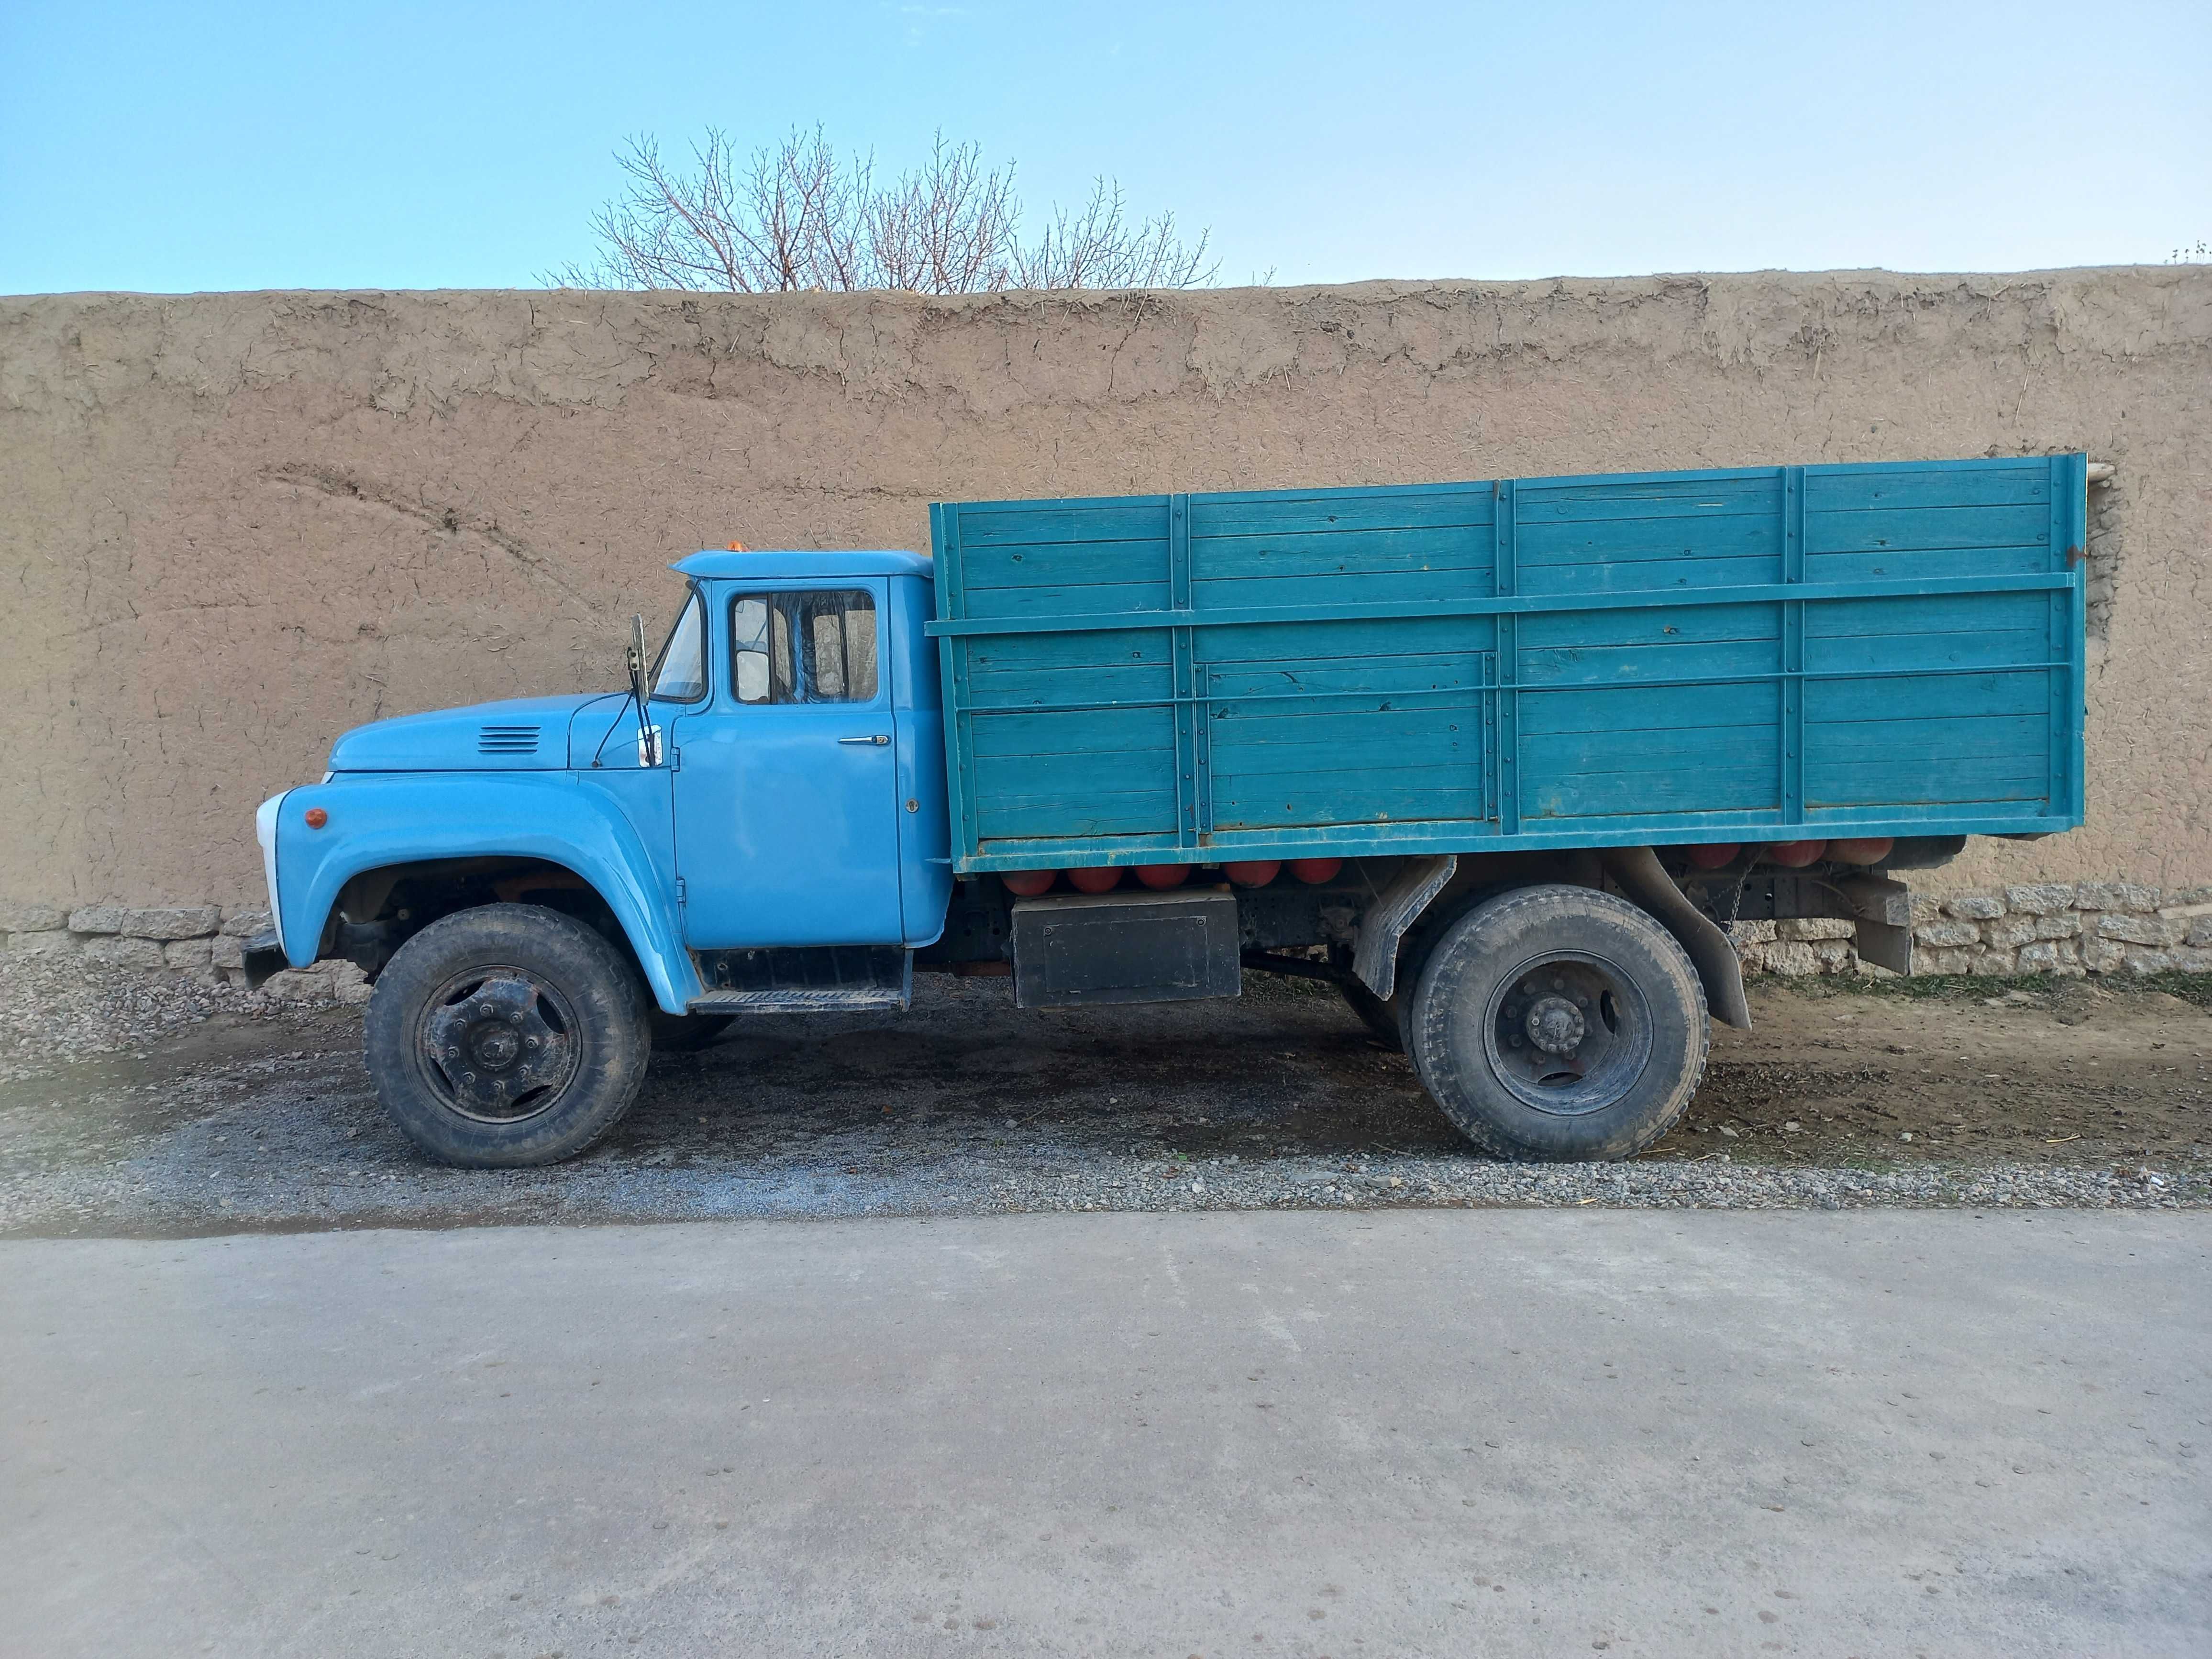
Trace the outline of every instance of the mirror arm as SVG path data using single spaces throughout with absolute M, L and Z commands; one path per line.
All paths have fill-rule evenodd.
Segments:
M 659 765 L 660 747 L 653 731 L 647 707 L 649 693 L 647 679 L 645 618 L 640 614 L 633 617 L 632 639 L 625 654 L 632 696 L 636 709 L 641 763 L 648 767 Z

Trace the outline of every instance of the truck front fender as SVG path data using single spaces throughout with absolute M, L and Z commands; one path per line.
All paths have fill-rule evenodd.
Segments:
M 276 805 L 275 887 L 285 958 L 295 968 L 313 963 L 341 888 L 356 874 L 397 865 L 459 858 L 503 856 L 545 860 L 571 871 L 597 891 L 621 927 L 662 1010 L 680 1014 L 702 990 L 657 861 L 613 795 L 580 786 L 572 774 L 344 774 L 288 792 Z M 307 822 L 311 811 L 323 816 L 319 827 Z

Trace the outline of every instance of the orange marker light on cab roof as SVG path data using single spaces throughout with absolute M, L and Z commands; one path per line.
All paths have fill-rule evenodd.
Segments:
M 750 550 L 740 542 L 733 540 L 726 544 L 726 550 L 735 551 L 742 551 Z
M 328 821 L 328 815 L 325 810 L 319 806 L 307 808 L 303 816 L 304 821 L 309 828 L 319 830 L 325 826 Z

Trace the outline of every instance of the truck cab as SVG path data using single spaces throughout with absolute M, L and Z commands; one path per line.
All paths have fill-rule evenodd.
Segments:
M 811 555 L 722 552 L 698 554 L 676 566 L 692 585 L 657 667 L 648 711 L 667 735 L 672 860 L 684 947 L 714 960 L 746 949 L 928 945 L 943 930 L 951 881 L 936 654 L 921 632 L 932 603 L 929 560 L 905 551 Z

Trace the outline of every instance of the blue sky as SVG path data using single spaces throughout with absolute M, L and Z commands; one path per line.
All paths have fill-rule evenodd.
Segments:
M 590 250 L 586 216 L 620 184 L 611 155 L 627 134 L 651 131 L 677 147 L 711 122 L 761 140 L 813 121 L 896 167 L 939 128 L 1013 161 L 1033 216 L 1112 173 L 1137 207 L 1211 228 L 1224 282 L 1452 276 L 1506 278 L 1771 267 L 1979 270 L 2160 260 L 2212 230 L 2212 4 L 1444 5 L 917 3 L 529 5 L 133 4 L 7 0 L 0 8 L 0 291 L 519 285 Z

